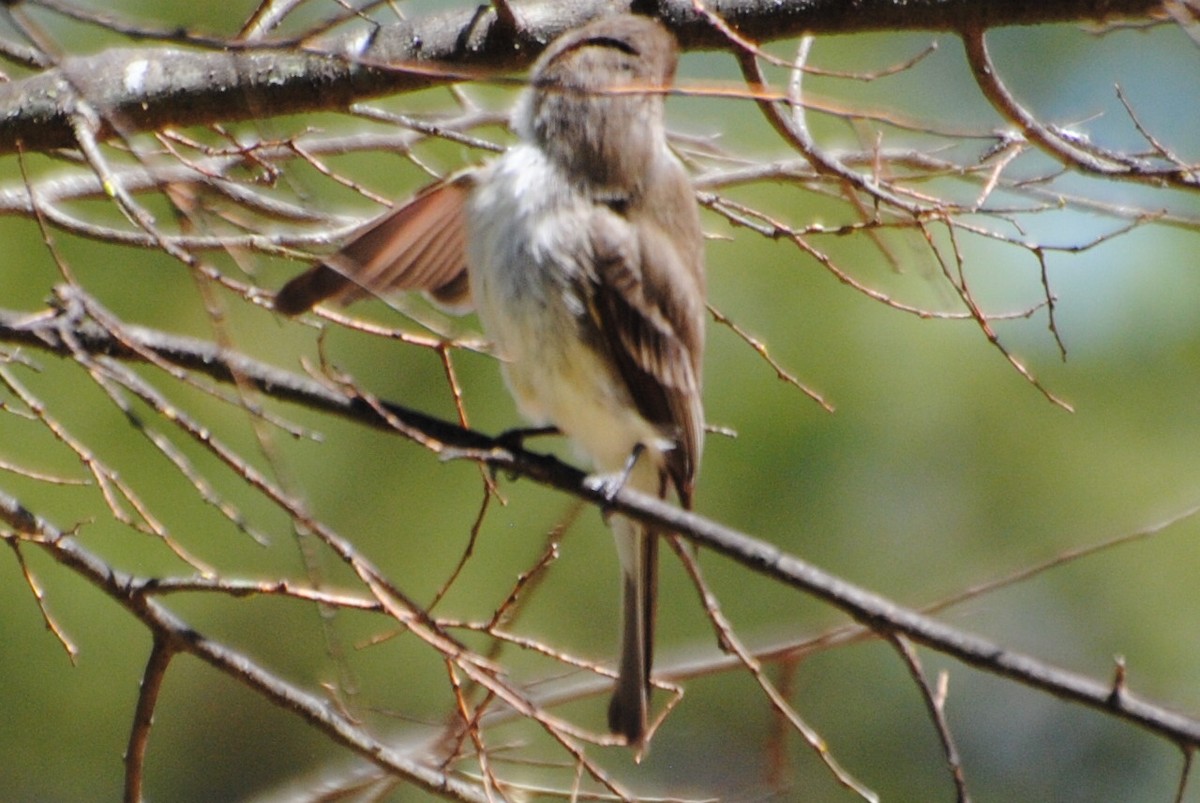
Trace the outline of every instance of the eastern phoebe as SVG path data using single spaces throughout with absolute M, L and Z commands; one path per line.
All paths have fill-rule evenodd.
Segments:
M 687 173 L 668 147 L 663 120 L 663 93 L 670 85 L 677 62 L 677 42 L 660 23 L 645 17 L 623 15 L 600 19 L 556 39 L 533 65 L 530 85 L 519 100 L 512 122 L 521 141 L 487 166 L 438 184 L 371 224 L 334 257 L 285 285 L 276 298 L 276 309 L 294 315 L 329 297 L 341 301 L 399 290 L 423 290 L 443 304 L 463 310 L 473 306 L 497 352 L 509 388 L 521 412 L 535 425 L 554 425 L 606 476 L 619 479 L 634 489 L 661 497 L 673 486 L 683 507 L 690 507 L 702 444 L 701 370 L 706 309 L 702 235 L 696 201 Z M 623 572 L 623 629 L 619 675 L 608 713 L 610 729 L 638 747 L 647 734 L 656 586 L 657 534 L 618 514 L 610 517 Z

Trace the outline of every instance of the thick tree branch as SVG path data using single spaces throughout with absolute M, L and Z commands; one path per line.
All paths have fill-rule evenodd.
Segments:
M 981 670 L 1003 676 L 1135 724 L 1185 747 L 1200 747 L 1200 720 L 1177 713 L 1130 693 L 1123 684 L 1114 685 L 1056 667 L 945 624 L 828 573 L 763 541 L 657 499 L 623 489 L 611 500 L 606 490 L 589 482 L 584 473 L 549 456 L 527 452 L 462 427 L 395 405 L 379 408 L 356 398 L 344 398 L 313 380 L 300 377 L 203 342 L 138 327 L 126 327 L 122 333 L 125 343 L 95 325 L 55 312 L 32 317 L 0 309 L 0 342 L 15 343 L 70 357 L 69 338 L 93 354 L 143 361 L 147 353 L 223 381 L 249 382 L 268 395 L 335 413 L 371 426 L 396 431 L 396 421 L 423 433 L 444 458 L 466 458 L 505 470 L 654 525 L 716 551 L 757 572 L 820 598 L 881 634 L 900 634 Z M 0 512 L 1 519 L 20 532 L 35 532 L 44 525 L 13 502 Z M 151 612 L 158 621 L 159 613 L 139 604 L 134 612 L 145 621 Z
M 142 362 L 144 357 L 131 343 L 173 364 L 204 374 L 222 382 L 244 381 L 268 396 L 300 404 L 309 408 L 338 415 L 376 428 L 395 430 L 398 424 L 418 430 L 451 447 L 465 449 L 488 449 L 494 442 L 487 437 L 399 405 L 384 403 L 378 408 L 364 399 L 340 394 L 312 379 L 282 370 L 205 341 L 126 324 L 122 332 L 131 342 L 122 342 L 97 324 L 68 315 L 49 314 L 33 316 L 0 309 L 0 342 L 29 346 L 69 358 L 73 355 L 69 338 L 89 354 Z
M 573 0 L 569 2 L 513 4 L 518 29 L 497 20 L 494 11 L 471 7 L 379 27 L 368 35 L 361 32 L 314 41 L 262 44 L 230 43 L 226 50 L 183 50 L 175 47 L 114 49 L 93 55 L 66 58 L 56 67 L 29 78 L 0 85 L 0 153 L 73 147 L 76 143 L 74 124 L 86 105 L 100 114 L 95 135 L 100 140 L 169 126 L 238 121 L 306 111 L 339 109 L 357 100 L 427 87 L 431 84 L 524 67 L 556 35 L 602 13 L 631 9 L 660 16 L 673 28 L 686 50 L 726 48 L 730 42 L 690 0 Z M 1059 22 L 1101 22 L 1116 19 L 1142 19 L 1160 12 L 1160 0 L 1011 0 L 1002 3 L 979 0 L 861 0 L 852 4 L 839 0 L 708 0 L 703 6 L 731 24 L 740 34 L 754 41 L 770 41 L 809 33 L 848 33 L 885 30 L 980 30 L 998 26 Z

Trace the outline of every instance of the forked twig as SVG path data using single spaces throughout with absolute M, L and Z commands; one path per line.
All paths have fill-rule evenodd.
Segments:
M 716 598 L 704 579 L 698 563 L 677 535 L 667 536 L 667 541 L 682 563 L 698 593 L 722 648 L 735 654 L 763 691 L 774 710 L 784 718 L 814 752 L 839 784 L 867 801 L 878 802 L 879 796 L 852 776 L 833 755 L 824 739 L 794 709 L 765 674 L 761 664 L 744 645 L 721 610 Z

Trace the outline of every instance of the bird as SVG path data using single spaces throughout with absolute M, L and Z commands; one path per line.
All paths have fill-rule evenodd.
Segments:
M 682 508 L 691 509 L 705 432 L 701 395 L 706 309 L 704 246 L 699 210 L 688 172 L 668 144 L 663 97 L 673 82 L 678 56 L 677 41 L 661 23 L 651 17 L 623 14 L 599 18 L 556 38 L 536 60 L 511 118 L 517 141 L 493 161 L 442 180 L 366 226 L 338 252 L 285 285 L 275 297 L 275 309 L 293 316 L 326 299 L 344 303 L 367 296 L 419 290 L 452 312 L 476 311 L 518 409 L 532 425 L 557 428 L 592 466 L 608 493 L 626 487 L 664 499 L 673 490 Z M 648 736 L 656 604 L 659 531 L 615 512 L 608 516 L 621 566 L 621 652 L 607 718 L 610 731 L 641 750 Z

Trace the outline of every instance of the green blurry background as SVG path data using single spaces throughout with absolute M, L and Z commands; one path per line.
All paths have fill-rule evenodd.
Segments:
M 864 298 L 787 243 L 771 243 L 707 215 L 711 302 L 769 346 L 772 356 L 837 406 L 829 415 L 784 382 L 727 328 L 711 326 L 705 397 L 709 421 L 739 434 L 708 439 L 697 509 L 907 605 L 918 606 L 1082 546 L 1159 523 L 1200 502 L 1200 279 L 1195 231 L 1150 225 L 1080 254 L 1048 253 L 1046 266 L 1069 359 L 1061 361 L 1044 313 L 995 325 L 1004 343 L 1077 412 L 1064 413 L 1021 379 L 971 322 L 918 319 Z M 54 614 L 82 651 L 74 668 L 46 628 L 14 559 L 0 561 L 0 801 L 109 800 L 120 797 L 123 753 L 150 637 L 106 597 L 32 549 L 24 552 Z M 1131 689 L 1186 712 L 1200 711 L 1200 526 L 1187 520 L 1148 540 L 1088 558 L 950 610 L 946 621 L 1047 661 L 1103 679 L 1125 655 Z M 323 434 L 320 443 L 271 432 L 277 467 L 312 507 L 417 600 L 431 600 L 463 551 L 482 496 L 477 468 L 440 461 L 410 442 L 278 404 L 272 410 Z M 1135 729 L 922 651 L 927 672 L 950 671 L 948 713 L 976 800 L 1163 800 L 1172 798 L 1183 759 L 1170 745 Z M 1004 77 L 1034 110 L 1114 148 L 1145 148 L 1112 91 L 1119 83 L 1147 128 L 1185 160 L 1200 160 L 1197 46 L 1172 26 L 1095 36 L 1070 26 L 996 31 L 989 40 Z M 153 800 L 212 801 L 267 795 L 293 781 L 343 773 L 355 760 L 288 715 L 190 658 L 180 657 L 168 675 L 150 743 L 147 795 Z M 76 437 L 115 467 L 187 548 L 235 578 L 304 577 L 301 551 L 288 521 L 199 449 L 140 409 L 271 542 L 263 548 L 228 523 L 133 429 L 77 367 L 32 354 L 37 369 L 8 367 Z M 315 608 L 282 600 L 215 600 L 194 596 L 167 600 L 187 620 L 311 690 L 353 674 L 359 706 L 396 733 L 446 715 L 446 670 L 410 637 L 359 650 L 388 627 L 368 616 L 337 615 L 329 637 Z M 600 761 L 645 793 L 741 800 L 848 800 L 806 748 L 790 737 L 782 787 L 768 783 L 769 708 L 745 672 L 694 680 L 638 768 L 622 750 L 596 751 Z M 890 800 L 948 800 L 954 794 L 920 696 L 890 648 L 868 643 L 818 655 L 794 668 L 790 698 L 849 771 Z M 940 48 L 915 70 L 872 83 L 810 78 L 809 89 L 830 98 L 985 132 L 1001 124 L 973 86 L 953 37 L 882 34 L 818 39 L 813 61 L 824 68 L 870 70 L 901 62 L 936 40 Z M 602 522 L 584 510 L 516 629 L 599 661 L 616 648 L 616 560 Z M 214 333 L 193 277 L 168 257 L 58 235 L 56 243 L 82 284 L 127 321 L 208 338 Z M 572 501 L 525 481 L 500 480 L 508 506 L 492 506 L 464 574 L 438 612 L 485 619 L 544 548 L 546 533 L 572 512 Z M 64 528 L 78 524 L 82 542 L 120 568 L 142 574 L 187 572 L 161 545 L 110 520 L 95 487 L 54 486 L 0 470 L 0 487 Z M 440 362 L 431 351 L 334 330 L 322 344 L 331 361 L 383 397 L 451 419 L 455 414 Z M 702 562 L 730 618 L 751 645 L 801 637 L 845 620 L 824 606 L 709 555 Z M 953 310 L 953 294 L 917 237 L 889 238 L 898 270 L 864 237 L 814 239 L 857 279 L 911 305 Z M 1038 265 L 1027 251 L 966 237 L 967 279 L 988 312 L 1025 309 L 1042 297 Z M 769 159 L 789 156 L 748 101 L 672 99 L 672 128 L 710 137 L 743 156 Z M 0 307 L 37 311 L 60 278 L 32 220 L 0 218 Z M 234 344 L 291 370 L 318 357 L 316 331 L 219 295 Z M 676 560 L 664 560 L 658 656 L 662 665 L 714 650 L 710 629 Z M 81 478 L 78 462 L 39 425 L 0 410 L 0 462 Z M 458 351 L 455 358 L 473 427 L 494 433 L 519 423 L 490 358 Z M 256 465 L 266 467 L 246 414 L 143 371 Z M 855 221 L 842 203 L 770 185 L 730 192 L 796 225 Z M 231 33 L 256 3 L 126 3 L 125 16 Z M 1112 219 L 1066 210 L 1021 221 L 1030 240 L 1069 247 L 1119 227 Z M 402 195 L 419 185 L 419 172 L 398 156 L 355 155 L 335 164 L 379 193 Z M 1063 188 L 1118 203 L 1200 217 L 1196 199 L 1124 185 L 1070 181 Z M 350 192 L 296 165 L 288 177 L 315 208 L 373 214 Z M 726 55 L 686 55 L 681 83 L 736 82 L 736 67 Z M 33 11 L 70 51 L 98 50 L 113 40 Z M 311 126 L 340 131 L 358 123 L 319 115 L 242 129 L 277 138 Z M 255 281 L 273 289 L 302 266 L 254 258 Z M 481 158 L 460 146 L 434 145 L 422 154 L 441 169 Z M 396 110 L 430 109 L 446 103 L 445 90 L 385 102 Z M 816 126 L 828 145 L 854 145 L 849 128 L 839 123 Z M 565 709 L 583 724 L 600 726 L 601 699 Z M 519 777 L 570 786 L 570 771 L 514 771 Z M 388 325 L 414 327 L 379 303 L 360 311 Z M 517 673 L 531 678 L 551 666 L 510 652 Z M 351 585 L 344 571 L 324 554 L 317 561 L 333 585 Z M 16 160 L 0 161 L 5 187 L 21 180 Z M 506 105 L 498 90 L 467 90 L 484 104 Z M 499 732 L 540 745 L 531 729 Z M 389 800 L 423 800 L 425 795 L 400 789 Z M 906 135 L 890 129 L 885 145 L 904 144 Z M 56 168 L 33 156 L 34 175 Z M 347 657 L 329 658 L 331 640 Z

